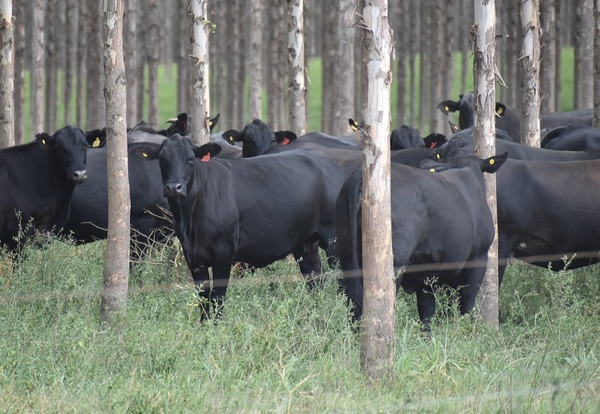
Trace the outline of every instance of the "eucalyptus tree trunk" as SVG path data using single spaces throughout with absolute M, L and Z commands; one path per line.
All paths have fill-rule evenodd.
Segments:
M 159 99 L 158 94 L 158 69 L 160 53 L 160 27 L 158 5 L 158 0 L 147 0 L 148 14 L 148 22 L 146 39 L 148 70 L 148 101 L 149 105 L 148 112 L 148 122 L 152 125 L 157 126 L 159 121 L 158 118 L 158 103 Z
M 178 38 L 177 73 L 177 113 L 190 112 L 191 93 L 190 80 L 191 78 L 189 60 L 189 45 L 187 41 L 189 34 L 189 23 L 188 25 L 189 14 L 188 10 L 189 0 L 178 0 L 179 19 L 180 23 L 175 27 L 179 27 Z M 228 6 L 232 2 L 227 2 Z M 143 89 L 143 85 L 141 85 L 140 89 Z
M 46 12 L 47 22 L 53 22 L 45 25 L 46 34 L 45 55 L 45 63 L 44 67 L 45 73 L 45 103 L 44 105 L 45 117 L 44 131 L 56 131 L 56 118 L 58 73 L 57 60 L 58 46 L 56 40 L 56 33 L 60 26 L 59 22 L 56 19 L 56 10 L 58 6 L 58 0 L 48 0 Z
M 420 28 L 420 34 L 419 53 L 420 57 L 419 68 L 420 75 L 419 92 L 420 97 L 419 120 L 419 128 L 423 129 L 429 121 L 430 108 L 431 104 L 430 99 L 431 96 L 429 92 L 431 87 L 430 76 L 430 68 L 431 39 L 431 18 L 430 14 L 431 0 L 423 0 L 419 3 L 420 7 L 420 17 L 421 21 Z
M 136 64 L 137 84 L 138 82 L 137 93 L 137 106 L 136 110 L 137 116 L 132 122 L 137 122 L 138 120 L 147 119 L 144 112 L 146 97 L 146 88 L 147 83 L 145 75 L 145 71 L 149 46 L 146 41 L 141 41 L 137 43 L 138 49 L 138 56 Z M 137 35 L 138 39 L 145 39 L 148 34 L 147 24 L 144 23 L 148 21 L 148 12 L 145 1 L 138 1 L 138 18 L 141 23 L 137 25 Z M 188 16 L 187 9 L 187 0 L 178 0 L 184 3 L 181 7 L 180 11 L 182 14 L 180 28 L 181 44 L 187 44 L 186 40 L 188 35 L 188 29 L 186 24 Z M 184 58 L 186 62 L 185 66 L 187 69 L 187 48 L 184 48 Z
M 288 0 L 288 43 L 289 87 L 288 91 L 289 111 L 289 120 L 291 130 L 299 136 L 304 135 L 306 130 L 306 98 L 304 50 L 304 22 L 303 17 L 304 13 L 303 0 Z
M 87 78 L 87 59 L 79 59 L 76 70 L 77 79 L 75 105 L 76 105 L 75 124 L 83 129 L 87 129 L 86 119 L 87 99 L 87 86 L 86 82 Z M 78 16 L 77 29 L 78 33 L 77 40 L 77 55 L 85 57 L 88 43 L 87 30 L 86 28 L 88 23 L 90 10 L 88 8 L 86 2 L 80 2 L 78 9 Z
M 594 25 L 593 16 L 593 0 L 577 0 L 575 29 L 574 33 L 575 37 L 574 54 L 575 54 L 574 93 L 574 108 L 591 108 L 593 105 L 593 81 L 592 77 L 593 69 L 593 29 Z
M 192 105 L 191 109 L 192 123 L 192 141 L 197 145 L 201 145 L 209 142 L 210 135 L 208 122 L 210 105 L 209 100 L 209 31 L 211 23 L 209 20 L 207 12 L 207 0 L 190 0 L 189 7 L 191 16 L 190 29 L 190 63 L 192 70 Z
M 392 36 L 388 21 L 388 0 L 373 0 L 366 2 L 362 12 L 362 20 L 361 25 L 364 29 L 365 75 L 363 79 L 366 91 L 363 112 L 365 124 L 365 130 L 363 146 L 363 193 L 362 207 L 364 308 L 361 347 L 361 367 L 370 378 L 380 378 L 392 372 L 395 352 L 395 303 L 396 293 L 392 254 L 390 176 L 390 151 L 389 140 L 391 125 L 391 90 L 392 74 L 391 70 Z
M 495 45 L 495 27 L 496 23 L 495 0 L 474 0 L 474 15 L 475 25 L 472 30 L 474 34 L 474 97 L 474 124 L 475 146 L 479 157 L 485 158 L 495 155 L 495 106 L 496 102 L 495 79 L 496 54 Z M 488 260 L 486 274 L 481 287 L 481 315 L 487 324 L 497 329 L 499 328 L 498 286 L 499 279 L 498 266 L 497 208 L 496 189 L 496 174 L 485 174 L 486 192 L 487 202 L 493 217 L 495 234 L 493 243 L 488 252 Z
M 27 3 L 31 10 L 32 21 L 29 32 L 31 40 L 31 113 L 30 117 L 33 135 L 44 131 L 44 87 L 45 83 L 44 76 L 45 58 L 44 60 L 45 38 L 44 30 L 46 19 L 45 13 L 46 9 L 46 0 L 35 0 Z
M 561 1 L 557 1 L 555 4 L 557 15 L 562 17 L 555 19 L 555 51 L 556 55 L 555 60 L 555 88 L 554 92 L 555 101 L 554 106 L 557 112 L 562 110 L 562 103 L 561 66 L 562 60 L 561 58 L 562 54 L 561 52 L 563 44 L 563 37 L 562 33 L 565 29 L 563 26 L 564 11 L 566 7 L 567 2 Z
M 410 44 L 410 37 L 406 35 L 409 31 L 410 23 L 408 19 L 408 11 L 410 7 L 404 2 L 398 2 L 395 9 L 390 8 L 390 15 L 395 17 L 392 20 L 396 22 L 393 29 L 395 34 L 405 34 L 402 36 L 396 36 L 395 48 L 396 62 L 396 74 L 395 78 L 397 98 L 396 122 L 394 125 L 399 126 L 407 123 L 407 66 Z
M 103 50 L 102 37 L 102 32 L 101 3 L 96 0 L 88 0 L 88 6 L 90 10 L 87 28 L 88 43 L 87 46 L 87 57 L 89 64 L 87 68 L 87 129 L 103 128 L 106 124 L 106 115 L 104 97 L 103 93 L 104 75 L 99 64 L 102 60 L 101 51 Z M 93 63 L 98 62 L 98 64 Z
M 335 0 L 334 27 L 335 45 L 333 55 L 333 73 L 332 82 L 330 85 L 333 92 L 331 99 L 331 104 L 330 121 L 329 125 L 331 133 L 337 135 L 345 133 L 350 131 L 348 122 L 348 118 L 353 117 L 355 113 L 354 96 L 354 48 L 353 46 L 355 31 L 351 28 L 352 16 L 355 9 L 355 0 Z M 324 84 L 324 89 L 328 86 Z
M 506 40 L 506 44 L 505 55 L 501 57 L 506 61 L 506 72 L 503 76 L 508 89 L 504 103 L 516 108 L 520 106 L 520 75 L 518 62 L 516 60 L 522 45 L 521 39 L 519 17 L 519 3 L 515 1 L 511 1 L 502 6 L 507 8 L 506 34 L 509 36 Z
M 522 54 L 519 58 L 525 73 L 521 84 L 522 92 L 521 123 L 521 142 L 526 145 L 534 147 L 540 147 L 540 108 L 539 71 L 540 55 L 539 32 L 539 0 L 522 0 L 520 14 L 523 33 L 523 43 Z
M 541 92 L 540 103 L 541 113 L 553 112 L 556 111 L 555 102 L 555 84 L 556 76 L 555 72 L 556 66 L 556 21 L 556 5 L 555 0 L 542 0 L 540 4 L 540 17 L 541 31 L 540 42 L 541 46 L 540 55 L 540 88 Z
M 262 51 L 263 14 L 264 7 L 263 0 L 249 0 L 249 22 L 252 29 L 249 34 L 248 57 L 248 65 L 252 69 L 249 74 L 249 84 L 248 107 L 250 119 L 262 119 L 262 64 L 263 60 Z
M 0 21 L 2 29 L 0 32 L 0 148 L 4 148 L 14 146 L 15 142 L 14 135 L 14 40 L 13 9 L 11 0 L 0 0 Z
M 76 0 L 67 0 L 65 10 L 66 15 L 65 18 L 67 23 L 64 28 L 66 32 L 65 41 L 65 62 L 63 95 L 64 109 L 64 124 L 73 124 L 75 120 L 72 102 L 73 92 L 75 88 L 77 76 L 76 77 L 77 65 L 77 45 L 78 31 L 77 33 L 78 11 L 80 2 Z
M 464 30 L 460 32 L 459 31 L 458 42 L 461 54 L 460 87 L 461 93 L 467 92 L 467 85 L 466 81 L 467 77 L 467 70 L 469 65 L 468 60 L 470 52 L 470 48 L 468 34 L 468 30 Z M 462 23 L 460 27 L 468 28 L 473 24 L 473 20 L 469 11 L 471 8 L 468 0 L 458 0 L 459 2 L 458 10 L 462 12 L 460 16 Z M 456 97 L 452 97 L 454 100 Z M 444 98 L 448 99 L 449 97 Z
M 409 107 L 410 117 L 408 120 L 408 124 L 412 126 L 416 126 L 416 104 L 417 100 L 416 91 L 416 55 L 418 50 L 419 40 L 419 33 L 417 23 L 420 18 L 417 5 L 419 0 L 410 0 L 410 6 L 407 13 L 410 24 L 407 34 L 409 38 L 408 62 L 409 80 L 408 90 L 409 96 Z
M 593 127 L 600 128 L 600 0 L 594 0 L 594 77 L 594 90 L 593 123 Z
M 103 42 L 105 86 L 104 90 L 106 109 L 108 196 L 108 229 L 104 268 L 104 286 L 101 304 L 101 322 L 110 324 L 114 322 L 115 314 L 124 312 L 127 306 L 129 266 L 130 226 L 130 197 L 128 171 L 126 107 L 126 78 L 123 51 L 122 23 L 123 19 L 124 0 L 103 0 Z
M 14 140 L 15 145 L 19 145 L 25 143 L 25 126 L 24 122 L 25 102 L 25 50 L 26 46 L 25 41 L 25 6 L 24 2 L 20 1 L 14 3 L 14 14 L 15 18 L 14 31 L 14 123 Z
M 268 41 L 268 50 L 267 55 L 268 65 L 271 69 L 271 78 L 267 85 L 268 107 L 268 120 L 274 130 L 287 129 L 286 125 L 288 116 L 286 101 L 286 76 L 288 67 L 285 58 L 287 55 L 287 42 L 282 42 L 287 33 L 287 20 L 285 16 L 285 12 L 288 8 L 286 2 L 282 0 L 276 0 L 271 2 L 269 9 L 269 19 L 270 35 Z
M 338 47 L 336 44 L 336 26 L 337 10 L 336 6 L 337 0 L 322 2 L 322 14 L 323 18 L 322 39 L 323 44 L 322 57 L 322 115 L 321 129 L 324 133 L 333 134 L 332 114 L 333 110 L 334 88 L 331 86 L 334 84 L 336 51 Z
M 440 131 L 441 125 L 445 115 L 435 107 L 437 102 L 447 98 L 442 96 L 442 82 L 441 71 L 450 69 L 443 66 L 444 58 L 444 48 L 449 46 L 445 43 L 443 38 L 444 30 L 444 25 L 434 24 L 438 22 L 442 21 L 442 15 L 443 3 L 447 0 L 427 0 L 430 4 L 430 26 L 431 36 L 426 43 L 430 46 L 430 51 L 427 58 L 429 77 L 429 94 L 427 102 L 427 110 L 426 115 L 429 120 L 428 127 L 428 131 L 433 132 Z
M 136 70 L 137 66 L 137 61 L 139 57 L 138 50 L 138 38 L 137 34 L 138 16 L 138 0 L 126 0 L 125 4 L 124 25 L 123 38 L 124 36 L 124 54 L 126 57 L 125 62 L 127 81 L 127 120 L 130 127 L 142 120 L 138 118 L 137 109 L 138 105 L 137 100 L 138 96 L 137 94 L 138 82 Z

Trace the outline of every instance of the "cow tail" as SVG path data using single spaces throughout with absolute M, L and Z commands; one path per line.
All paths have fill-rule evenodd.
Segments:
M 358 169 L 347 179 L 342 188 L 338 197 L 336 211 L 336 222 L 340 263 L 343 274 L 340 283 L 348 298 L 349 302 L 354 308 L 354 318 L 358 320 L 362 317 L 363 299 L 363 284 L 361 266 L 362 251 L 361 220 L 362 170 Z

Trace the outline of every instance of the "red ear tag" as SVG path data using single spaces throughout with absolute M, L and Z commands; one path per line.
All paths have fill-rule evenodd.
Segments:
M 290 140 L 286 137 L 284 137 L 282 143 L 282 145 L 286 145 L 290 143 Z
M 211 158 L 211 157 L 210 153 L 208 153 L 204 155 L 201 159 L 202 162 L 208 162 Z
M 431 142 L 430 147 L 431 148 L 435 148 L 437 146 L 437 142 L 433 141 L 435 142 Z
M 187 126 L 186 122 L 182 122 L 184 132 L 185 130 L 187 127 Z

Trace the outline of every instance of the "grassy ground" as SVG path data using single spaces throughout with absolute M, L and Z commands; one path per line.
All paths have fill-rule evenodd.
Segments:
M 39 243 L 28 247 L 17 267 L 4 254 L 0 267 L 0 402 L 1 412 L 84 412 L 88 413 L 215 412 L 515 412 L 597 413 L 600 409 L 600 304 L 600 281 L 598 267 L 557 273 L 524 265 L 511 266 L 501 293 L 503 321 L 501 332 L 491 330 L 477 318 L 458 316 L 454 310 L 438 314 L 429 339 L 420 333 L 414 296 L 398 293 L 395 365 L 391 377 L 370 383 L 360 371 L 360 339 L 348 321 L 345 300 L 336 287 L 337 270 L 330 270 L 321 288 L 308 292 L 293 263 L 284 261 L 232 282 L 221 321 L 199 323 L 194 291 L 185 277 L 185 271 L 156 256 L 137 268 L 132 275 L 128 312 L 117 329 L 99 330 L 99 311 L 103 274 L 103 242 L 78 247 L 56 240 L 41 248 Z M 451 304 L 450 297 L 440 295 L 441 300 Z

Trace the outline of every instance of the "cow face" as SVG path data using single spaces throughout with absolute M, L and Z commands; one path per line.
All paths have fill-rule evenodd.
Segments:
M 82 130 L 69 125 L 58 130 L 51 136 L 44 132 L 36 135 L 36 142 L 44 150 L 51 151 L 58 160 L 58 164 L 63 168 L 66 174 L 66 180 L 75 184 L 83 182 L 87 177 L 86 163 L 87 149 L 88 145 L 104 146 L 105 138 L 95 137 L 86 137 Z
M 164 186 L 164 197 L 178 198 L 187 196 L 188 191 L 193 184 L 194 173 L 197 157 L 200 161 L 207 162 L 221 151 L 221 147 L 217 144 L 210 143 L 197 147 L 192 144 L 190 140 L 178 134 L 176 134 L 171 137 L 164 140 L 162 145 L 148 143 L 142 144 L 135 144 L 132 148 L 132 153 L 143 159 L 148 160 L 158 159 Z
M 289 131 L 281 131 L 276 134 L 269 126 L 258 119 L 256 119 L 245 126 L 242 131 L 230 130 L 223 133 L 223 137 L 232 144 L 236 142 L 242 142 L 242 154 L 244 158 L 261 155 L 271 146 L 278 143 L 284 144 L 290 142 L 297 137 L 295 134 Z

